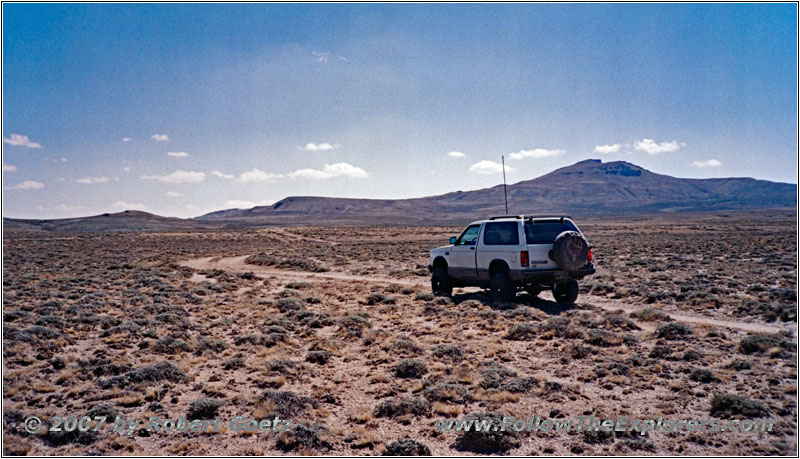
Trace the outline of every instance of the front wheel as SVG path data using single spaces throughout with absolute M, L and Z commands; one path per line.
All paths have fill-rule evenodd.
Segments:
M 494 301 L 510 302 L 516 297 L 516 289 L 508 273 L 503 271 L 497 273 L 492 276 L 490 284 L 491 290 L 491 296 Z
M 434 295 L 439 296 L 452 296 L 453 286 L 446 267 L 440 266 L 435 268 L 432 274 L 431 281 L 431 285 Z
M 556 301 L 561 304 L 570 304 L 574 303 L 578 296 L 579 289 L 578 282 L 574 279 L 562 284 L 558 284 L 553 291 L 553 295 Z

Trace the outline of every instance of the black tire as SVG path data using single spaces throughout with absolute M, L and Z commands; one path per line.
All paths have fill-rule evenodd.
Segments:
M 578 282 L 574 279 L 565 283 L 556 285 L 553 291 L 553 295 L 556 301 L 560 304 L 573 304 L 576 300 L 578 296 L 579 290 Z
M 452 295 L 453 285 L 448 273 L 447 268 L 443 266 L 439 266 L 434 269 L 431 278 L 431 286 L 433 294 L 437 296 L 446 296 L 448 297 Z
M 562 270 L 567 271 L 575 271 L 588 262 L 589 245 L 581 233 L 574 231 L 564 231 L 558 235 L 554 241 L 551 257 Z
M 503 271 L 494 274 L 491 279 L 490 283 L 492 300 L 498 302 L 511 302 L 516 296 L 516 289 L 508 273 Z

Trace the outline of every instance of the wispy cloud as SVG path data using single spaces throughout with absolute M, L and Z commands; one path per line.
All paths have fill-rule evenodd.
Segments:
M 150 137 L 155 141 L 168 141 L 169 139 L 168 135 L 166 134 L 155 134 Z
M 299 147 L 301 150 L 312 151 L 326 151 L 335 149 L 339 147 L 339 145 L 333 145 L 329 143 L 322 143 L 318 144 L 314 143 L 307 143 L 305 146 Z
M 182 152 L 168 152 L 167 155 L 171 157 L 180 158 L 185 158 L 189 157 L 189 154 L 186 152 L 180 151 Z
M 123 172 L 129 173 L 132 169 L 130 166 L 126 166 L 122 168 Z
M 88 207 L 80 205 L 73 206 L 65 204 L 59 204 L 52 207 L 47 207 L 39 205 L 37 207 L 38 210 L 42 212 L 49 212 L 54 211 L 60 213 L 69 213 L 87 210 Z
M 711 167 L 718 167 L 722 165 L 723 164 L 719 161 L 715 159 L 710 159 L 706 161 L 693 161 L 692 166 L 700 168 Z
M 502 164 L 497 162 L 486 160 L 482 160 L 470 166 L 469 171 L 475 173 L 483 175 L 490 175 L 499 174 L 503 172 L 503 168 Z M 506 172 L 511 172 L 515 170 L 515 169 L 509 166 L 505 166 Z
M 145 204 L 141 203 L 132 203 L 121 200 L 115 202 L 108 207 L 109 212 L 118 212 L 126 210 L 145 210 L 146 208 Z
M 235 175 L 231 174 L 226 174 L 216 170 L 213 170 L 210 175 L 217 177 L 228 179 L 233 179 Z
M 463 152 L 457 151 L 451 151 L 447 153 L 448 156 L 458 158 L 462 158 L 466 156 Z
M 17 171 L 17 167 L 13 165 L 5 164 L 7 163 L 2 163 L 2 172 L 13 172 Z
M 28 180 L 30 181 L 25 181 L 21 183 L 11 187 L 8 189 L 17 190 L 22 190 L 41 189 L 45 186 L 42 182 L 32 181 Z
M 225 208 L 249 209 L 258 206 L 266 206 L 274 204 L 277 201 L 273 200 L 265 200 L 257 202 L 242 200 L 230 200 L 225 202 Z
M 122 137 L 122 142 L 130 142 L 132 139 L 129 137 L 124 137 L 123 139 Z
M 200 172 L 178 170 L 169 174 L 163 175 L 145 175 L 140 177 L 141 179 L 150 180 L 155 180 L 167 183 L 195 183 L 204 181 L 206 174 L 202 172 Z
M 12 133 L 9 138 L 3 138 L 3 142 L 10 145 L 14 146 L 18 146 L 28 148 L 42 148 L 41 144 L 32 141 L 25 135 L 16 134 Z
M 555 149 L 556 150 L 551 150 L 540 148 L 529 150 L 521 150 L 521 151 L 509 154 L 510 159 L 518 160 L 526 158 L 539 158 L 552 157 L 560 155 L 566 152 L 565 150 Z
M 685 144 L 681 144 L 676 141 L 666 142 L 666 141 L 659 143 L 651 139 L 645 139 L 634 142 L 634 148 L 639 151 L 643 151 L 649 154 L 653 155 L 666 152 L 672 152 L 678 150 L 681 146 L 685 146 Z
M 333 164 L 325 164 L 321 170 L 308 168 L 304 169 L 300 169 L 286 175 L 291 178 L 324 179 L 328 179 L 341 177 L 354 178 L 365 178 L 369 175 L 365 170 L 347 163 L 337 163 Z
M 184 194 L 177 192 L 173 191 L 169 191 L 164 195 L 167 197 L 180 197 L 184 196 Z
M 283 175 L 275 173 L 267 172 L 255 168 L 249 171 L 241 173 L 237 180 L 241 182 L 260 182 L 271 181 L 283 177 Z
M 76 179 L 75 182 L 77 183 L 88 184 L 103 183 L 107 183 L 109 180 L 109 178 L 102 176 L 95 177 L 89 176 L 91 177 L 87 177 Z
M 615 153 L 619 152 L 622 146 L 622 145 L 618 143 L 611 145 L 599 145 L 595 147 L 594 152 L 601 154 L 608 154 Z

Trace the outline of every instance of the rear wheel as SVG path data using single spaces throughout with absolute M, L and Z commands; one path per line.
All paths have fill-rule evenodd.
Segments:
M 452 282 L 447 271 L 447 268 L 443 266 L 439 266 L 434 269 L 431 278 L 431 285 L 434 295 L 439 296 L 452 296 L 453 287 Z
M 504 271 L 493 274 L 490 284 L 492 300 L 497 301 L 501 301 L 505 302 L 512 301 L 516 295 L 516 289 L 508 273 Z
M 578 296 L 579 290 L 578 282 L 574 279 L 562 284 L 557 284 L 553 291 L 553 295 L 556 301 L 561 304 L 570 304 L 574 303 Z

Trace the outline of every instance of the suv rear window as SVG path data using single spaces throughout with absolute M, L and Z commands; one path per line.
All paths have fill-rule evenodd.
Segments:
M 578 231 L 576 227 L 570 222 L 565 220 L 563 223 L 559 220 L 542 220 L 533 222 L 526 222 L 524 225 L 527 244 L 551 244 L 559 234 L 564 231 Z
M 484 242 L 485 245 L 519 245 L 518 223 L 516 221 L 512 222 L 494 222 L 486 223 L 485 227 Z

